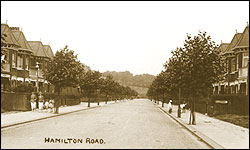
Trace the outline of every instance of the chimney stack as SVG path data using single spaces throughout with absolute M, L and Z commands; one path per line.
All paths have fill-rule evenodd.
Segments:
M 9 28 L 13 31 L 19 31 L 19 27 L 11 27 Z

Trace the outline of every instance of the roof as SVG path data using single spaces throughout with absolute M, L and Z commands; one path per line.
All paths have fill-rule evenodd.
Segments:
M 46 51 L 50 58 L 53 58 L 54 56 L 54 54 L 50 46 L 48 45 L 44 45 L 44 47 Z
M 247 26 L 243 32 L 241 38 L 237 44 L 236 48 L 239 47 L 249 47 L 249 26 Z
M 220 46 L 216 49 L 219 53 L 223 53 L 227 50 L 227 46 L 228 47 L 230 43 L 221 43 Z
M 3 34 L 6 34 L 7 36 L 6 38 L 5 36 L 6 44 L 12 44 L 18 46 L 16 47 L 20 47 L 19 43 L 18 43 L 13 34 L 10 28 L 7 24 L 1 24 L 1 38 Z
M 232 50 L 236 45 L 239 41 L 241 37 L 242 33 L 236 33 L 230 43 L 227 48 L 223 53 L 223 54 L 228 53 L 232 53 L 233 51 Z
M 28 41 L 28 42 L 32 49 L 34 53 L 34 56 L 45 57 L 46 57 L 50 58 L 45 49 L 41 41 Z
M 21 48 L 26 49 L 32 51 L 33 51 L 31 47 L 27 41 L 22 31 L 18 31 L 16 30 L 11 32 L 13 33 L 13 34 L 15 38 L 21 47 Z

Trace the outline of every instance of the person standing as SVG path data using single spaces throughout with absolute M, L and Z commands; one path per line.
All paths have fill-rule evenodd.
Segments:
M 172 113 L 172 101 L 171 98 L 167 106 L 167 111 L 170 113 Z
M 39 110 L 40 112 L 43 108 L 44 98 L 41 91 L 40 93 L 39 91 L 39 98 L 38 96 L 39 102 Z
M 47 100 L 45 100 L 45 105 L 44 103 L 46 111 L 48 111 L 49 107 L 49 101 Z
M 36 100 L 37 98 L 34 92 L 32 92 L 31 98 L 30 101 L 31 105 L 31 109 L 33 112 L 36 108 Z
M 49 101 L 49 112 L 54 112 L 54 101 L 55 100 L 51 99 Z

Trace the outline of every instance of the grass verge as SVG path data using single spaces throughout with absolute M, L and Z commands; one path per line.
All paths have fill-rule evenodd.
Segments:
M 216 117 L 214 118 L 219 119 L 224 121 L 229 122 L 236 125 L 246 128 L 250 129 L 249 128 L 249 116 L 245 116 L 232 114 L 225 114 L 221 115 L 214 116 Z

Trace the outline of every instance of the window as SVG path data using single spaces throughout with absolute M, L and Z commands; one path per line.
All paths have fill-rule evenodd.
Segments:
M 26 57 L 25 66 L 26 70 L 29 70 L 29 59 L 30 58 Z
M 244 58 L 243 61 L 243 67 L 247 67 L 248 65 L 248 61 L 249 59 L 248 58 Z
M 239 66 L 239 54 L 237 54 L 236 57 L 236 70 L 238 70 Z
M 22 55 L 18 55 L 17 60 L 17 67 L 19 68 L 23 68 L 23 60 Z
M 224 61 L 223 66 L 225 73 L 227 72 L 227 61 Z
M 16 54 L 12 53 L 12 67 L 16 67 L 16 62 L 15 55 Z
M 230 59 L 227 59 L 227 73 L 230 73 L 231 72 L 230 68 L 231 70 L 229 63 L 230 65 Z
M 234 72 L 235 70 L 235 64 L 236 66 L 235 58 L 232 58 L 231 63 L 231 72 Z
M 239 53 L 238 57 L 239 55 L 238 60 L 239 69 L 240 68 L 242 68 L 242 56 L 243 58 L 242 53 Z
M 248 66 L 249 54 L 250 53 L 243 53 L 243 62 L 242 67 L 247 67 Z

